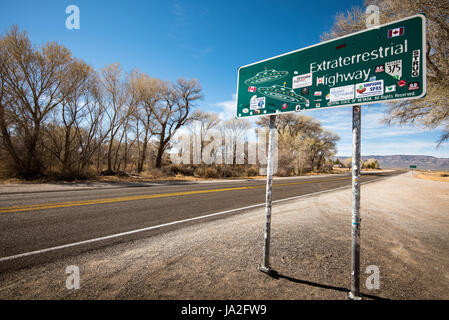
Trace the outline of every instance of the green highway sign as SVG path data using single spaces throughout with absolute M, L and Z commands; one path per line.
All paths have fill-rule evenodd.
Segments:
M 416 169 L 418 167 L 415 165 L 410 165 L 411 170 L 412 169 Z
M 424 15 L 416 15 L 411 17 L 328 41 L 238 68 L 237 102 L 236 118 L 252 116 L 278 114 L 313 109 L 369 104 L 407 99 L 422 98 L 426 93 L 426 41 L 425 36 L 426 22 Z

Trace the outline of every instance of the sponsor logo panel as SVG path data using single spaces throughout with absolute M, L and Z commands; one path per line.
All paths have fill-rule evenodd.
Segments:
M 250 101 L 250 110 L 257 110 L 265 108 L 265 101 L 266 101 L 265 97 L 259 97 L 261 98 L 253 97 Z
M 385 71 L 385 69 L 384 65 L 379 65 L 375 67 L 375 73 L 380 73 Z
M 297 75 L 299 76 L 294 76 L 292 79 L 292 88 L 295 89 L 300 88 L 307 87 L 312 85 L 312 77 L 313 79 L 312 73 L 306 73 L 308 74 Z
M 419 82 L 410 82 L 408 88 L 409 91 L 416 90 L 420 89 L 419 88 Z
M 339 101 L 342 100 L 353 99 L 354 97 L 354 85 L 349 85 L 345 86 L 337 87 L 330 89 L 329 97 L 331 102 Z
M 360 98 L 372 96 L 382 95 L 384 90 L 383 80 L 378 80 L 374 81 L 361 83 L 355 85 L 356 89 L 356 93 L 355 91 L 356 98 Z

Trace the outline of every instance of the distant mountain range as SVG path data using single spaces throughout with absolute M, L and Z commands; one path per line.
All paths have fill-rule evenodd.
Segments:
M 445 170 L 449 170 L 449 158 L 437 158 L 432 156 L 418 155 L 399 155 L 383 156 L 370 155 L 366 156 L 361 156 L 364 161 L 368 159 L 376 159 L 378 162 L 381 168 L 409 168 L 410 165 L 416 165 L 418 169 Z M 342 157 L 334 157 L 342 161 L 347 158 L 352 158 L 347 156 Z

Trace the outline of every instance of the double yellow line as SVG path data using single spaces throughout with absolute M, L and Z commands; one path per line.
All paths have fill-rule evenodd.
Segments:
M 0 213 L 5 213 L 29 211 L 71 207 L 79 206 L 103 204 L 131 201 L 142 200 L 171 197 L 192 195 L 230 191 L 234 191 L 254 189 L 265 188 L 265 185 L 260 185 L 256 186 L 236 187 L 227 188 L 190 191 L 176 192 L 156 194 L 121 197 L 97 199 L 91 200 L 85 200 L 64 202 L 30 205 L 6 207 L 0 208 Z M 340 178 L 329 180 L 313 180 L 287 183 L 273 184 L 273 187 L 278 187 L 311 183 L 322 182 L 331 182 L 343 180 L 347 180 L 349 177 Z

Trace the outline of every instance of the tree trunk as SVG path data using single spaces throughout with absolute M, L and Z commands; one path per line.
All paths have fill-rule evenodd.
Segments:
M 111 136 L 111 140 L 109 144 L 107 158 L 107 169 L 108 173 L 111 173 L 112 171 L 112 146 L 113 140 Z
M 148 142 L 147 137 L 145 137 L 145 139 L 143 143 L 142 149 L 142 153 L 140 158 L 138 162 L 138 170 L 137 168 L 138 173 L 141 173 L 143 170 L 144 163 L 146 158 L 146 153 Z
M 156 165 L 155 163 L 156 168 L 161 168 L 162 164 L 162 158 L 165 148 L 165 146 L 167 143 L 164 138 L 165 136 L 165 129 L 167 129 L 163 126 L 161 129 L 161 131 L 159 141 L 158 150 L 157 148 Z
M 162 140 L 159 144 L 157 151 L 156 162 L 155 166 L 157 167 L 155 168 L 161 168 L 162 164 L 162 158 L 164 151 L 164 145 Z

